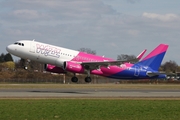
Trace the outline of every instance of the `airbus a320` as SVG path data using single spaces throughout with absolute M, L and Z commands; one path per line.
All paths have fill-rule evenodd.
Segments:
M 164 44 L 159 45 L 151 52 L 145 57 L 141 60 L 140 60 L 144 54 L 147 51 L 145 50 L 137 57 L 139 60 L 137 63 L 133 64 L 129 61 L 125 60 L 115 60 L 101 56 L 94 55 L 85 53 L 86 52 L 81 52 L 74 50 L 69 49 L 48 44 L 31 40 L 19 40 L 13 44 L 6 46 L 6 50 L 10 53 L 21 58 L 40 62 L 46 64 L 46 70 L 51 72 L 60 73 L 70 72 L 74 73 L 74 75 L 71 80 L 73 82 L 78 82 L 78 78 L 76 77 L 76 73 L 88 74 L 86 78 L 85 76 L 85 81 L 87 82 L 91 82 L 91 74 L 98 75 L 110 78 L 121 79 L 132 79 L 134 80 L 141 79 L 166 78 L 166 74 L 159 72 L 158 70 L 160 66 L 166 52 L 168 48 L 168 45 Z

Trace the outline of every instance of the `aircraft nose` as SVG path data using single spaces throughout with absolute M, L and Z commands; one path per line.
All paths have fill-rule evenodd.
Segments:
M 6 48 L 6 49 L 9 53 L 10 47 L 10 46 L 9 44 Z
M 8 45 L 6 48 L 6 49 L 10 54 L 12 52 L 13 48 L 13 46 L 12 45 Z

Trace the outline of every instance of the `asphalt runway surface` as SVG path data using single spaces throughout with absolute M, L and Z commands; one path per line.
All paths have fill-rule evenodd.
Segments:
M 104 89 L 82 88 L 42 88 L 27 88 L 11 89 L 7 88 L 7 89 L 2 88 L 4 89 L 0 89 L 0 96 L 1 100 L 3 98 L 180 98 L 180 90 L 175 90 L 169 89 L 171 90 L 163 89 L 159 90 L 145 89 L 108 89 L 109 88 Z

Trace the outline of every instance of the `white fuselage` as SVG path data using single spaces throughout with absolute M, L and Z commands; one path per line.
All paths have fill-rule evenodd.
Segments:
M 70 61 L 75 55 L 76 57 L 79 52 L 77 51 L 64 48 L 51 45 L 34 41 L 22 40 L 20 41 L 18 41 L 14 44 L 10 44 L 12 45 L 7 46 L 7 51 L 14 55 L 19 57 L 21 58 L 28 59 L 41 62 L 44 63 L 52 64 L 61 67 L 62 65 L 60 64 L 64 61 Z

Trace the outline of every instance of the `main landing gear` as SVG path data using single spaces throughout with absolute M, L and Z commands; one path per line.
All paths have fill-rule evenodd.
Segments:
M 76 83 L 77 81 L 78 83 L 78 78 L 75 76 L 71 78 L 71 81 Z
M 85 82 L 90 83 L 92 80 L 90 76 L 90 69 L 88 67 L 86 73 L 87 71 L 87 77 L 85 78 Z
M 90 76 L 90 70 L 89 66 L 85 66 L 85 72 L 87 73 L 87 77 L 85 77 L 85 81 L 86 83 L 90 83 L 92 80 Z M 72 82 L 78 82 L 78 78 L 76 76 L 74 72 L 74 75 L 71 79 Z
M 87 77 L 84 78 L 86 79 L 84 79 L 86 83 L 90 83 L 92 80 L 90 76 L 90 71 L 87 71 L 87 75 L 88 73 Z M 78 78 L 76 76 L 74 72 L 74 75 L 71 79 L 71 81 L 76 83 L 77 81 L 78 83 Z
M 85 82 L 90 83 L 92 81 L 91 77 L 86 77 L 85 80 Z
M 87 77 L 89 76 L 85 77 L 85 81 L 86 83 L 90 83 L 92 81 L 91 77 Z M 77 83 L 78 82 L 78 78 L 75 76 L 74 75 L 71 79 L 71 81 Z

